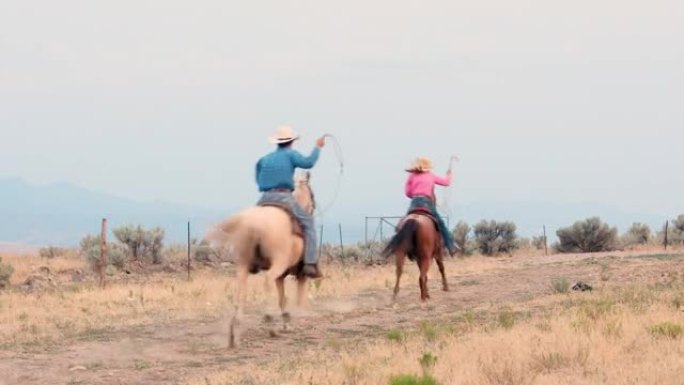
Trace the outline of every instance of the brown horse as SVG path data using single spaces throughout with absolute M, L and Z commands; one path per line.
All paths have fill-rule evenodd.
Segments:
M 243 315 L 246 298 L 246 287 L 249 274 L 255 274 L 266 270 L 267 282 L 275 282 L 278 294 L 278 303 L 285 328 L 291 317 L 286 310 L 286 299 L 284 285 L 285 278 L 291 274 L 297 278 L 297 305 L 302 306 L 304 301 L 306 288 L 306 277 L 300 274 L 303 263 L 304 242 L 302 230 L 297 222 L 285 208 L 270 204 L 265 206 L 255 206 L 247 208 L 225 220 L 209 232 L 207 239 L 215 246 L 231 249 L 236 256 L 237 274 L 237 290 L 235 312 L 230 322 L 229 346 L 233 348 L 237 345 L 239 337 L 238 326 Z M 298 178 L 293 195 L 296 201 L 311 215 L 315 207 L 309 183 L 310 174 L 306 172 L 302 177 Z M 265 319 L 268 323 L 273 318 L 266 314 Z M 276 333 L 272 329 L 270 334 Z
M 395 301 L 399 291 L 400 279 L 403 272 L 404 263 L 406 255 L 412 261 L 416 261 L 420 271 L 419 284 L 421 295 L 421 301 L 427 301 L 430 297 L 427 284 L 427 276 L 433 257 L 438 266 L 442 279 L 443 291 L 449 291 L 448 285 L 445 275 L 445 270 L 443 262 L 442 241 L 435 222 L 429 214 L 418 211 L 410 213 L 402 219 L 397 232 L 382 252 L 384 256 L 394 253 L 396 258 L 396 281 L 394 289 L 393 300 Z

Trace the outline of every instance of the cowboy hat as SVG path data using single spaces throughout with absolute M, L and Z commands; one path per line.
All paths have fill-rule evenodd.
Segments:
M 269 138 L 270 143 L 279 144 L 291 142 L 295 140 L 299 139 L 299 135 L 296 135 L 293 130 L 290 126 L 281 126 L 276 129 L 275 133 Z
M 422 172 L 431 171 L 433 167 L 431 159 L 427 157 L 417 157 L 413 162 L 405 171 L 412 172 Z

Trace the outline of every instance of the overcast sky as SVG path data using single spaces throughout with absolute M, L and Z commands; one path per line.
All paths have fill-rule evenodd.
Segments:
M 251 205 L 258 197 L 254 183 L 254 162 L 272 148 L 266 139 L 279 124 L 289 124 L 304 135 L 297 148 L 308 154 L 317 135 L 333 133 L 342 145 L 345 167 L 335 210 L 371 210 L 376 207 L 405 209 L 403 168 L 416 155 L 432 156 L 438 172 L 444 173 L 451 153 L 459 156 L 449 202 L 532 201 L 609 203 L 623 209 L 675 216 L 682 211 L 684 124 L 684 4 L 681 0 L 477 1 L 220 1 L 136 0 L 102 1 L 0 0 L 0 176 L 19 176 L 39 184 L 60 181 L 139 200 L 158 200 L 227 207 Z M 313 176 L 321 205 L 332 199 L 339 169 L 332 145 L 325 148 Z

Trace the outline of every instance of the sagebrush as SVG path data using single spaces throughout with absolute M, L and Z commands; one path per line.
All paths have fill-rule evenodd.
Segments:
M 572 226 L 559 229 L 556 233 L 560 241 L 554 246 L 560 253 L 585 252 L 593 252 L 612 251 L 617 249 L 618 244 L 617 231 L 617 227 L 612 227 L 607 224 L 603 223 L 599 217 L 593 217 L 584 220 L 575 222 Z
M 4 263 L 2 263 L 2 258 L 0 255 L 0 289 L 2 289 L 8 287 L 10 283 L 10 279 L 14 271 L 14 267 L 10 264 Z
M 499 222 L 492 220 L 489 221 L 483 220 L 474 226 L 474 236 L 477 247 L 483 255 L 495 255 L 501 253 L 509 253 L 515 250 L 518 246 L 517 242 L 516 225 L 511 222 Z

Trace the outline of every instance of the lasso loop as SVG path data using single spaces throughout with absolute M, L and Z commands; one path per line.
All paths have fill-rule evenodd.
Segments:
M 449 198 L 452 191 L 453 181 L 449 186 L 443 189 L 442 204 L 437 206 L 441 211 L 445 211 L 450 217 L 454 216 L 452 211 L 449 203 L 450 199 Z M 449 160 L 448 171 L 451 171 L 453 166 L 454 161 L 458 161 L 459 159 L 456 155 L 452 155 Z
M 333 197 L 329 203 L 321 210 L 317 204 L 315 217 L 320 217 L 333 206 L 338 196 L 340 188 L 341 181 L 341 177 L 343 173 L 344 163 L 342 151 L 341 147 L 339 143 L 335 137 L 331 134 L 324 134 L 323 137 L 331 139 L 334 145 L 333 147 L 335 151 L 336 156 L 339 162 L 340 171 L 338 175 Z

